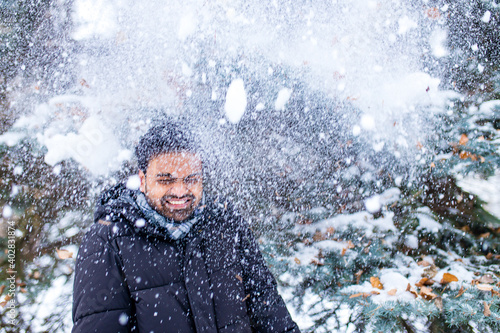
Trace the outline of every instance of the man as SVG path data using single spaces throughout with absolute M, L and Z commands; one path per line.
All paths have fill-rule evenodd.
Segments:
M 152 128 L 141 138 L 136 150 L 139 168 L 140 190 L 131 190 L 120 184 L 104 193 L 99 200 L 94 216 L 95 222 L 84 238 L 79 250 L 75 273 L 73 310 L 74 332 L 159 332 L 299 332 L 276 289 L 276 283 L 265 263 L 249 228 L 227 202 L 206 198 L 203 194 L 203 163 L 197 147 L 190 135 L 176 124 L 167 123 Z

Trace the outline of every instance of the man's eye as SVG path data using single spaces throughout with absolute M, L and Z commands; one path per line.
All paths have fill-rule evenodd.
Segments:
M 161 184 L 165 184 L 168 185 L 172 184 L 177 180 L 175 179 L 160 179 L 157 181 Z
M 189 185 L 193 185 L 199 183 L 201 181 L 201 177 L 188 177 L 190 178 L 186 178 L 184 182 L 185 182 L 185 184 Z

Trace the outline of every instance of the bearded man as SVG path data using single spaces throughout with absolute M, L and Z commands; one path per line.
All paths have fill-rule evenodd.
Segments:
M 203 196 L 203 159 L 192 135 L 175 123 L 165 123 L 150 129 L 140 140 L 135 152 L 139 168 L 140 190 L 133 190 L 121 184 L 101 194 L 94 216 L 95 222 L 85 236 L 79 249 L 75 273 L 73 310 L 74 332 L 138 332 L 143 333 L 186 332 L 223 333 L 268 332 L 299 332 L 276 289 L 276 282 L 269 270 L 247 225 L 227 202 Z

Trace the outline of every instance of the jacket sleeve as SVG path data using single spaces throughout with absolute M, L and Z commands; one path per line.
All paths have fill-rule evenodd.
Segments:
M 249 296 L 247 303 L 253 328 L 258 332 L 274 332 L 287 332 L 300 333 L 299 329 L 291 317 L 282 298 L 278 293 L 277 288 L 277 284 L 265 261 L 262 256 L 251 230 L 246 225 L 243 229 L 242 242 L 242 262 L 244 275 L 245 291 Z
M 84 239 L 79 250 L 75 272 L 73 303 L 73 333 L 103 332 L 117 332 L 124 333 L 133 331 L 132 308 L 130 295 L 122 270 L 122 266 L 120 258 L 109 242 L 94 232 L 100 226 L 94 225 Z

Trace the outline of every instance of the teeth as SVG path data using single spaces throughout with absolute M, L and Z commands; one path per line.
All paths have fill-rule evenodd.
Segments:
M 173 200 L 168 201 L 172 204 L 177 205 L 178 205 L 186 203 L 186 200 L 181 200 L 179 201 Z

